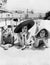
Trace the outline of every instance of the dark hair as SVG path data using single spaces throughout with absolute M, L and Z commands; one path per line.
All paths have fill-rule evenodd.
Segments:
M 8 28 L 11 28 L 13 26 L 9 25 L 8 24 Z
M 41 31 L 43 31 L 44 30 L 45 32 L 45 38 L 48 38 L 49 35 L 47 30 L 45 29 L 41 29 L 43 30 L 40 30 L 40 31 L 36 36 L 36 38 L 40 37 L 40 35 Z
M 13 21 L 18 21 L 18 19 L 16 18 L 14 18 Z
M 49 11 L 47 12 L 46 13 L 44 19 L 45 21 L 46 19 L 50 20 L 49 16 L 50 18 L 50 11 Z

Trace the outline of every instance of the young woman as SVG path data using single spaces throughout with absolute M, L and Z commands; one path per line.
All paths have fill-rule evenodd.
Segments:
M 36 36 L 34 37 L 36 37 L 34 45 L 34 47 L 39 48 L 44 47 L 48 47 L 48 43 L 47 45 L 48 41 L 48 39 L 49 35 L 47 30 L 46 29 L 42 29 L 41 31 L 40 29 L 40 33 L 39 31 Z
M 23 22 L 18 25 L 14 31 L 16 33 L 17 33 L 18 38 L 18 42 L 14 44 L 16 45 L 14 46 L 17 46 L 19 48 L 24 47 L 25 49 L 25 47 L 30 45 L 30 43 L 28 43 L 28 39 L 30 35 L 30 32 L 27 31 L 34 25 L 34 21 L 32 20 L 27 20 Z

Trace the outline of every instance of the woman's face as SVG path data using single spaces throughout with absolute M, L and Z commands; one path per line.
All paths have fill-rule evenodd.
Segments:
M 27 33 L 28 31 L 27 25 L 26 27 L 25 25 L 22 29 L 23 34 L 24 33 Z
M 40 33 L 40 37 L 43 38 L 45 37 L 45 30 L 42 30 Z

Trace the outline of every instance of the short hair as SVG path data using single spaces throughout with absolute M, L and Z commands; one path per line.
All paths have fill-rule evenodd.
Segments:
M 47 30 L 45 29 L 41 29 L 43 30 L 40 30 L 40 32 L 35 36 L 36 38 L 40 37 L 40 35 L 41 31 L 43 31 L 44 30 L 45 32 L 45 38 L 48 38 L 49 35 Z

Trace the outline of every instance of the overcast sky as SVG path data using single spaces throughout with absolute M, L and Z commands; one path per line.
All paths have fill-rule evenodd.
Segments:
M 28 8 L 28 9 L 32 9 L 36 12 L 45 12 L 49 10 L 50 10 L 50 0 L 8 0 L 7 3 L 7 9 L 11 10 L 20 9 L 24 10 Z

